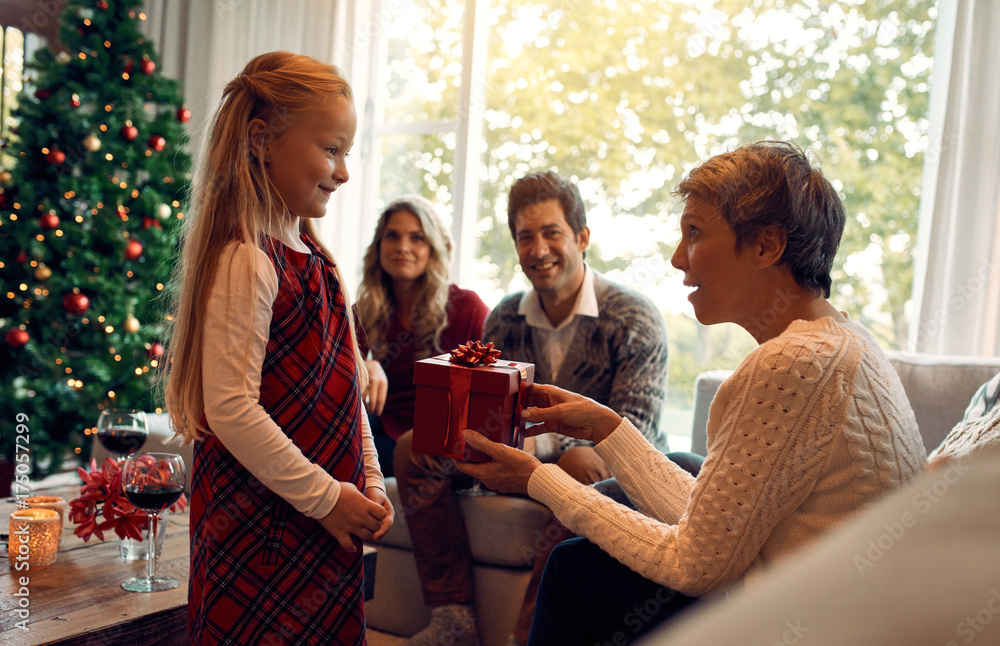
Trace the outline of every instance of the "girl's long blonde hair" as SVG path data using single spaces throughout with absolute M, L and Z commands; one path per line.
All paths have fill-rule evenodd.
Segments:
M 197 158 L 189 212 L 182 227 L 180 258 L 172 278 L 173 321 L 164 359 L 165 402 L 175 433 L 184 437 L 185 442 L 201 439 L 209 432 L 204 415 L 204 394 L 202 376 L 202 344 L 205 309 L 223 250 L 231 241 L 260 247 L 266 232 L 272 230 L 276 213 L 288 213 L 278 194 L 271 188 L 262 157 L 257 155 L 259 142 L 250 142 L 249 125 L 254 118 L 264 120 L 270 141 L 281 136 L 293 119 L 308 111 L 334 108 L 337 102 L 353 102 L 352 90 L 337 68 L 301 54 L 274 52 L 255 57 L 225 88 L 211 127 L 207 132 Z M 352 316 L 347 316 L 362 392 L 367 386 L 367 372 L 358 350 Z M 309 236 L 331 260 L 333 256 L 318 239 L 311 220 L 302 217 L 299 230 Z M 234 277 L 245 282 L 247 298 L 254 285 L 253 275 Z M 243 355 L 249 360 L 249 341 Z
M 358 317 L 364 328 L 374 359 L 381 360 L 387 352 L 386 328 L 397 307 L 391 276 L 380 266 L 380 246 L 390 218 L 396 212 L 410 212 L 418 218 L 431 249 L 427 269 L 418 286 L 410 321 L 414 338 L 414 354 L 416 359 L 426 358 L 441 351 L 440 337 L 448 322 L 447 309 L 451 255 L 453 246 L 450 234 L 437 211 L 429 201 L 419 195 L 407 195 L 394 200 L 383 212 L 378 221 L 373 239 L 364 256 L 362 282 L 359 288 L 357 305 Z

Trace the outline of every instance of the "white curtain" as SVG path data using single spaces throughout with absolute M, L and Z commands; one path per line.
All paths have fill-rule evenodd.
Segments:
M 911 350 L 936 354 L 1000 355 L 1000 206 L 1000 37 L 1000 3 L 995 0 L 941 0 L 936 42 L 930 130 L 931 138 L 926 157 L 915 275 L 914 319 L 907 348 Z
M 371 18 L 345 0 L 215 0 L 144 0 L 144 31 L 159 52 L 161 69 L 167 75 L 183 82 L 186 106 L 193 112 L 188 127 L 190 153 L 194 154 L 201 142 L 202 132 L 213 116 L 225 84 L 235 76 L 252 57 L 269 51 L 284 50 L 305 54 L 338 65 L 352 85 L 358 85 L 351 77 L 366 53 L 368 39 L 364 29 L 355 29 L 353 25 Z M 354 179 L 332 197 L 327 216 L 318 223 L 319 234 L 332 249 L 353 296 L 369 231 L 360 231 L 356 211 L 360 193 L 355 164 L 349 164 Z M 359 106 L 359 139 L 362 128 L 363 106 Z

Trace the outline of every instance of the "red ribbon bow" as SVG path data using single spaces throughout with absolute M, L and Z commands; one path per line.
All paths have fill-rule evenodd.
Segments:
M 460 344 L 458 348 L 450 351 L 451 357 L 451 362 L 474 366 L 479 364 L 488 365 L 495 363 L 502 352 L 494 348 L 494 343 L 490 342 L 484 345 L 481 341 L 470 341 L 465 344 Z

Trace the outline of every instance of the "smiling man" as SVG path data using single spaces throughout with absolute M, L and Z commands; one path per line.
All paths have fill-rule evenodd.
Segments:
M 653 446 L 666 453 L 668 441 L 658 425 L 667 387 L 667 336 L 662 316 L 648 298 L 604 278 L 583 261 L 591 239 L 583 203 L 577 186 L 550 171 L 526 176 L 516 182 L 509 193 L 508 220 L 523 271 L 532 284 L 532 289 L 506 296 L 487 318 L 484 337 L 502 350 L 502 359 L 535 363 L 535 383 L 552 384 L 585 395 L 628 417 Z M 442 478 L 440 469 L 411 451 L 409 443 L 401 440 L 396 449 L 395 470 L 426 603 L 433 608 L 431 625 L 406 644 L 476 644 L 473 615 L 471 555 L 463 518 L 449 478 Z M 610 470 L 589 442 L 559 435 L 558 465 L 579 482 L 590 484 L 610 478 Z M 536 554 L 536 572 L 529 586 L 511 644 L 525 643 L 530 626 L 538 581 L 548 553 Z M 544 532 L 550 547 L 573 535 L 554 520 Z M 696 470 L 701 461 L 687 454 L 671 454 L 671 458 L 689 471 Z

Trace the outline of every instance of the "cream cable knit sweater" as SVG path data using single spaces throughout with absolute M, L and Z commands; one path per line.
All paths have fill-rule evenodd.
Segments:
M 699 596 L 724 587 L 742 578 L 752 567 L 767 564 L 794 551 L 854 513 L 860 506 L 920 474 L 926 456 L 910 406 L 894 369 L 869 332 L 856 323 L 839 324 L 828 318 L 812 322 L 796 321 L 781 335 L 755 349 L 720 388 L 711 406 L 708 424 L 708 455 L 698 479 L 694 479 L 653 448 L 627 420 L 596 448 L 642 514 L 620 505 L 573 479 L 553 464 L 538 466 L 528 483 L 528 495 L 548 506 L 568 528 L 598 545 L 639 574 L 685 594 Z

